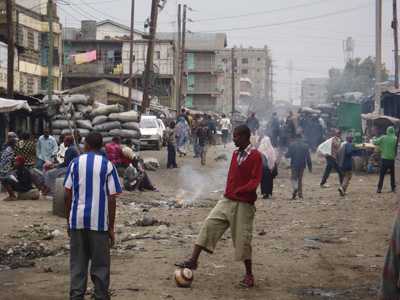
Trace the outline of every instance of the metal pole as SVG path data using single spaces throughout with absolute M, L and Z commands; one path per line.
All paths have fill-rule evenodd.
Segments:
M 231 62 L 232 66 L 231 79 L 232 85 L 231 83 L 232 91 L 232 116 L 235 112 L 235 76 L 236 66 L 235 59 L 235 55 L 234 51 L 235 51 L 234 47 L 232 47 L 231 52 Z
M 392 25 L 394 37 L 394 51 L 395 71 L 395 88 L 399 90 L 399 54 L 398 35 L 398 27 L 397 8 L 397 0 L 393 0 L 393 20 Z
M 132 77 L 133 73 L 133 50 L 134 42 L 133 44 L 134 36 L 134 18 L 135 4 L 135 0 L 131 0 L 131 18 L 130 37 L 130 41 L 129 62 L 129 78 L 128 87 L 129 85 L 128 94 L 128 103 L 127 107 L 129 111 L 130 110 L 132 109 L 132 95 L 133 81 Z
M 15 46 L 14 33 L 14 21 L 13 14 L 14 10 L 13 1 L 15 0 L 7 0 L 6 5 L 7 28 L 8 30 L 8 39 L 7 72 L 7 97 L 11 99 L 14 97 L 14 58 L 15 54 L 14 50 Z
M 144 83 L 143 94 L 142 107 L 141 112 L 144 113 L 146 112 L 150 105 L 150 96 L 149 98 L 150 82 L 151 76 L 153 76 L 153 69 L 154 49 L 155 39 L 157 24 L 158 12 L 158 8 L 159 0 L 152 0 L 151 16 L 150 27 L 150 35 L 148 45 L 147 53 L 146 66 L 144 74 Z
M 181 49 L 182 49 L 181 45 L 182 33 L 181 34 L 182 28 L 182 21 L 181 23 L 182 11 L 181 4 L 179 4 L 178 7 L 178 15 L 177 19 L 178 29 L 177 46 L 176 53 L 176 63 L 177 67 L 176 72 L 176 109 L 178 114 L 180 109 L 181 103 L 180 104 L 181 85 Z
M 54 52 L 53 31 L 53 0 L 48 0 L 48 8 L 47 6 L 48 14 L 48 20 L 49 32 L 48 41 L 49 45 L 48 50 L 48 99 L 50 103 L 52 102 L 53 88 L 53 56 Z
M 184 79 L 185 65 L 185 54 L 186 34 L 186 19 L 187 5 L 183 5 L 183 14 L 182 35 L 181 56 L 180 65 L 180 88 L 179 107 L 178 112 L 185 103 L 184 102 L 184 82 L 183 77 Z
M 376 50 L 375 83 L 375 112 L 381 113 L 381 81 L 382 59 L 382 5 L 382 0 L 376 0 Z

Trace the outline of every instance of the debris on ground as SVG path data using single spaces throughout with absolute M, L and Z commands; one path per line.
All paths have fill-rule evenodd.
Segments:
M 158 160 L 159 159 L 153 158 L 146 158 L 145 157 L 144 162 L 145 169 L 151 171 L 155 171 L 160 168 L 160 164 Z
M 215 159 L 215 161 L 228 161 L 228 158 L 226 154 L 222 154 L 218 155 Z
M 168 222 L 160 221 L 153 217 L 149 216 L 143 216 L 143 218 L 139 220 L 136 221 L 135 226 L 140 226 L 144 227 L 151 226 L 157 226 L 164 225 L 168 226 L 170 225 Z

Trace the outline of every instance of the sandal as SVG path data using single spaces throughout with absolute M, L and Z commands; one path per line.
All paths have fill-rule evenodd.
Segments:
M 198 266 L 197 262 L 192 261 L 194 260 L 189 259 L 189 260 L 177 263 L 175 263 L 175 266 L 182 268 L 186 268 L 192 270 L 196 270 Z
M 240 286 L 246 288 L 250 288 L 254 287 L 254 276 L 252 275 L 245 275 L 244 279 L 240 282 Z

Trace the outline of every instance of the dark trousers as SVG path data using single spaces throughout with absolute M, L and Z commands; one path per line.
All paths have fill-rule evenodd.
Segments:
M 389 172 L 390 170 L 391 184 L 391 189 L 394 190 L 395 190 L 396 186 L 395 179 L 395 162 L 394 160 L 390 160 L 382 159 L 381 162 L 380 173 L 378 186 L 378 190 L 381 191 L 383 187 L 384 178 L 388 170 Z
M 167 168 L 171 168 L 171 167 L 175 168 L 177 167 L 176 158 L 176 147 L 173 145 L 168 145 L 167 148 L 168 153 L 167 162 Z
M 304 168 L 293 168 L 292 166 L 291 173 L 291 178 L 293 190 L 294 193 L 297 193 L 300 198 L 304 197 L 303 196 L 303 184 Z
M 327 164 L 321 181 L 321 185 L 324 185 L 327 181 L 329 177 L 332 170 L 333 169 L 338 173 L 340 185 L 343 181 L 343 175 L 341 170 L 336 160 L 332 157 L 328 157 L 330 156 L 326 157 Z
M 263 173 L 261 183 L 261 193 L 264 195 L 268 196 L 272 196 L 273 190 L 273 177 L 271 172 L 268 166 L 264 166 L 263 171 Z
M 71 271 L 70 296 L 70 300 L 83 300 L 86 292 L 87 286 L 88 269 L 89 261 L 91 262 L 90 271 L 91 279 L 94 284 L 94 294 L 96 300 L 109 300 L 110 298 L 108 292 L 110 280 L 110 244 L 108 232 L 101 232 L 86 230 L 71 230 L 70 249 L 70 273 Z

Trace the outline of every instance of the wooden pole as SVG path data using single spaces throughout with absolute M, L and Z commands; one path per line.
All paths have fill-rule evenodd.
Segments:
M 14 50 L 15 46 L 14 27 L 14 22 L 13 15 L 14 9 L 13 0 L 7 0 L 6 5 L 6 16 L 7 20 L 8 38 L 8 51 L 7 60 L 8 58 L 7 65 L 7 97 L 11 99 L 14 98 L 14 60 L 15 54 Z
M 397 0 L 393 0 L 393 20 L 392 25 L 394 37 L 394 51 L 395 71 L 395 88 L 399 90 L 399 54 L 398 35 L 398 27 L 397 8 Z
M 127 107 L 129 111 L 130 109 L 131 111 L 133 102 L 132 99 L 133 80 L 132 75 L 133 77 L 133 50 L 134 42 L 133 44 L 134 36 L 134 20 L 135 4 L 135 0 L 131 0 L 131 16 L 130 37 L 130 41 L 129 62 L 129 80 L 128 84 L 129 88 L 128 93 L 128 103 Z
M 231 83 L 232 93 L 232 116 L 235 112 L 235 74 L 236 70 L 235 55 L 235 49 L 236 48 L 232 47 L 231 52 L 231 63 L 232 67 L 231 78 L 232 85 Z
M 150 34 L 148 45 L 147 53 L 146 66 L 144 74 L 144 84 L 143 93 L 142 108 L 141 110 L 142 114 L 145 113 L 150 106 L 150 80 L 153 75 L 154 47 L 156 34 L 158 14 L 158 10 L 159 0 L 152 0 L 151 16 L 150 25 L 150 30 L 149 34 Z
M 381 113 L 381 81 L 382 59 L 382 0 L 376 0 L 376 55 L 375 78 L 375 112 Z
M 182 11 L 181 4 L 178 4 L 178 14 L 177 18 L 178 30 L 177 44 L 176 55 L 176 63 L 177 67 L 176 72 L 176 109 L 178 114 L 179 114 L 181 103 L 180 104 L 181 86 L 181 54 L 182 48 L 181 44 L 182 36 L 182 21 L 181 19 L 182 15 Z
M 186 34 L 186 21 L 187 9 L 187 5 L 183 5 L 183 11 L 182 32 L 182 39 L 181 43 L 182 43 L 181 47 L 180 74 L 180 88 L 179 105 L 178 114 L 180 110 L 185 104 L 184 99 L 184 82 L 185 62 L 185 54 Z
M 51 104 L 52 100 L 53 90 L 53 63 L 54 47 L 53 26 L 53 0 L 48 0 L 48 5 L 47 9 L 48 13 L 48 24 L 49 28 L 48 39 L 48 100 Z

